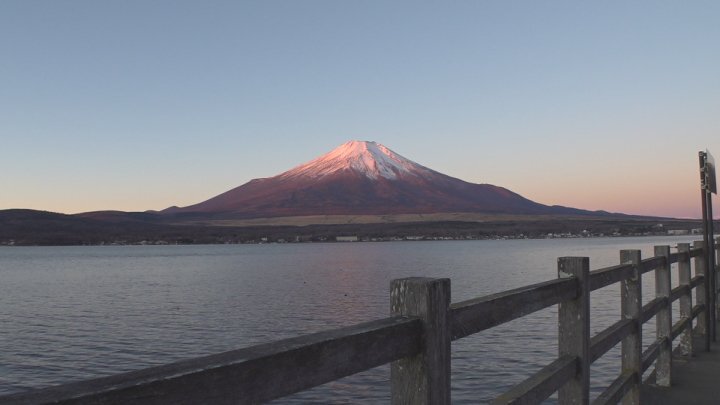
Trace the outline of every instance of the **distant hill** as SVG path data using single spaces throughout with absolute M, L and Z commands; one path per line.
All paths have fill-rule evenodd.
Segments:
M 78 245 L 88 243 L 97 243 L 103 241 L 110 241 L 145 235 L 156 236 L 165 226 L 146 221 L 140 222 L 123 219 L 115 222 L 110 222 L 81 215 L 70 215 L 41 211 L 22 209 L 14 209 L 12 210 L 0 210 L 0 243 L 7 243 L 12 240 L 14 244 L 25 245 Z M 121 217 L 126 218 L 132 217 L 132 213 L 123 213 Z
M 664 234 L 667 229 L 688 229 L 700 227 L 700 220 L 681 220 L 620 216 L 441 214 L 411 214 L 367 216 L 282 217 L 258 219 L 214 220 L 196 218 L 179 221 L 177 217 L 148 213 L 100 212 L 72 215 L 30 210 L 1 210 L 0 215 L 0 245 L 83 245 L 114 244 L 190 244 L 334 241 L 336 236 L 351 235 L 370 240 L 421 238 L 481 239 L 503 237 L 545 237 L 549 234 L 604 235 Z M 658 226 L 659 222 L 665 223 L 663 227 Z

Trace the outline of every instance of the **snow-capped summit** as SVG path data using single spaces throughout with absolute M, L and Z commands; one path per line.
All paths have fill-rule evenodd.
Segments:
M 262 218 L 286 216 L 333 215 L 456 213 L 536 214 L 569 213 L 561 207 L 550 207 L 536 203 L 504 188 L 488 184 L 475 184 L 445 175 L 418 164 L 375 142 L 367 141 L 350 141 L 315 159 L 276 176 L 254 180 L 200 203 L 183 208 L 171 207 L 162 212 L 169 214 L 191 214 L 199 217 L 208 216 L 212 218 Z
M 382 177 L 388 179 L 395 179 L 401 175 L 421 175 L 429 173 L 428 169 L 398 154 L 381 144 L 371 141 L 358 141 L 354 140 L 345 143 L 328 153 L 288 171 L 277 177 L 287 179 L 305 177 L 322 177 L 346 170 L 350 170 L 361 173 L 371 179 Z

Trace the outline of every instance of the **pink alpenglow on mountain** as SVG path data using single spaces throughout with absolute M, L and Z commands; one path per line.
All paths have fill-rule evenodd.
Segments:
M 430 170 L 397 154 L 384 146 L 375 142 L 361 141 L 351 141 L 316 159 L 295 168 L 278 176 L 282 178 L 293 178 L 312 177 L 319 178 L 347 170 L 364 174 L 367 178 L 376 179 L 380 177 L 393 180 L 404 175 L 424 176 L 430 174 Z
M 526 214 L 576 214 L 584 211 L 561 207 L 551 207 L 536 203 L 506 189 L 488 184 L 474 184 L 439 173 L 416 163 L 375 142 L 367 141 L 350 141 L 320 157 L 273 177 L 256 179 L 203 202 L 183 208 L 171 207 L 162 212 L 170 214 L 210 214 L 215 218 L 261 218 L 316 215 L 354 215 L 450 213 Z

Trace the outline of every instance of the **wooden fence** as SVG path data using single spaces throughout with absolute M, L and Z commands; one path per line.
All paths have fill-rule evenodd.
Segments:
M 560 404 L 589 404 L 590 365 L 618 343 L 622 346 L 622 368 L 617 378 L 593 403 L 598 404 L 639 404 L 642 374 L 654 364 L 657 384 L 667 386 L 671 384 L 673 341 L 679 338 L 678 351 L 687 356 L 694 351 L 692 334 L 704 335 L 707 349 L 711 338 L 711 310 L 719 289 L 710 286 L 718 271 L 709 272 L 709 264 L 720 261 L 720 256 L 703 248 L 703 242 L 679 243 L 674 254 L 669 246 L 655 246 L 654 257 L 642 259 L 639 250 L 621 250 L 619 265 L 591 271 L 587 257 L 563 257 L 558 259 L 558 278 L 548 281 L 478 298 L 450 304 L 450 279 L 408 278 L 391 282 L 391 317 L 351 326 L 122 374 L 1 397 L 0 403 L 15 404 L 57 403 L 68 404 L 148 404 L 167 403 L 180 404 L 211 403 L 218 404 L 259 403 L 282 397 L 391 362 L 391 395 L 393 404 L 450 404 L 450 342 L 477 333 L 554 305 L 558 304 L 558 358 L 495 400 L 496 404 L 537 404 L 557 391 Z M 621 297 L 620 320 L 594 336 L 590 335 L 590 292 L 616 283 L 620 283 Z M 654 271 L 656 297 L 648 303 L 642 303 L 642 276 Z M 642 325 L 654 316 L 656 320 L 656 341 L 642 351 Z M 672 303 L 679 299 L 680 319 L 672 324 Z M 670 266 L 677 262 L 677 285 L 672 289 Z

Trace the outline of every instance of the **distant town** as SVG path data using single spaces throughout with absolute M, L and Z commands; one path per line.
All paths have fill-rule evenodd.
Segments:
M 621 228 L 612 229 L 606 232 L 593 232 L 587 229 L 577 232 L 564 232 L 499 234 L 463 233 L 451 235 L 424 234 L 402 235 L 374 236 L 344 233 L 340 235 L 325 234 L 311 235 L 306 234 L 291 236 L 229 237 L 231 236 L 221 237 L 214 240 L 185 238 L 167 239 L 146 239 L 136 240 L 126 239 L 100 240 L 77 243 L 79 245 L 93 245 L 102 246 L 111 245 L 175 245 L 198 244 L 274 244 L 297 243 L 336 243 L 372 242 L 423 241 L 492 240 L 539 239 L 580 238 L 623 237 L 666 236 L 702 235 L 702 228 L 680 229 L 666 229 L 665 224 L 654 224 L 651 229 L 641 232 L 631 231 Z M 0 240 L 0 246 L 32 245 L 26 242 L 20 243 L 13 239 Z

